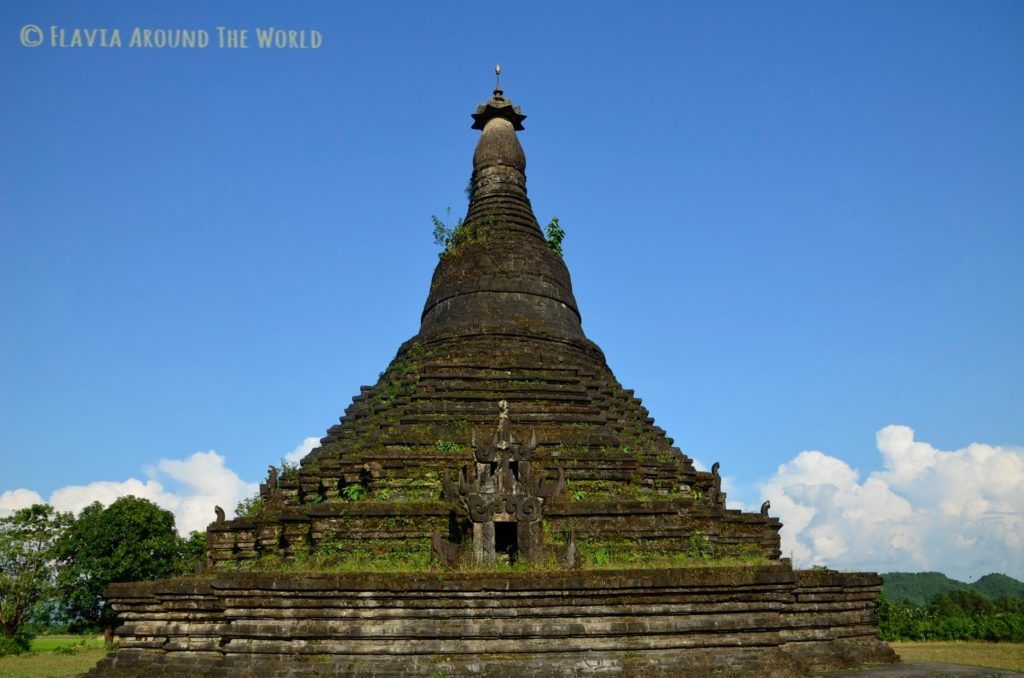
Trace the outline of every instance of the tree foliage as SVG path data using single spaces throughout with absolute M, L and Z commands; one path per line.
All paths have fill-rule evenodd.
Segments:
M 192 530 L 187 538 L 180 540 L 180 555 L 175 568 L 177 573 L 183 575 L 191 574 L 204 567 L 206 563 L 206 555 L 207 537 L 206 533 Z
M 934 596 L 927 606 L 920 606 L 905 602 L 891 602 L 883 592 L 876 604 L 876 610 L 879 620 L 879 637 L 884 640 L 975 640 L 1024 642 L 1024 598 L 1002 597 L 993 601 L 972 590 L 959 590 Z
M 38 504 L 20 510 L 0 521 L 0 620 L 4 633 L 0 654 L 19 649 L 27 649 L 28 638 L 25 632 L 24 625 L 38 604 L 52 593 L 55 573 L 54 562 L 54 545 L 73 519 L 70 514 L 58 512 L 48 505 Z
M 884 585 L 883 589 L 888 599 L 893 602 L 905 602 L 924 607 L 938 594 L 948 594 L 958 591 L 974 591 L 992 600 L 1002 597 L 1024 597 L 1024 583 L 1004 574 L 990 573 L 971 583 L 964 583 L 937 572 L 907 573 L 894 572 L 883 574 Z
M 562 245 L 565 235 L 565 231 L 560 227 L 558 217 L 553 217 L 551 221 L 547 226 L 545 230 L 546 239 L 548 247 L 559 256 L 563 256 L 563 249 Z
M 253 496 L 241 500 L 236 504 L 235 511 L 235 516 L 239 518 L 253 517 L 259 513 L 262 508 L 262 500 L 258 493 Z
M 97 502 L 87 506 L 54 547 L 59 562 L 58 591 L 65 613 L 74 621 L 84 626 L 103 626 L 109 638 L 116 617 L 104 601 L 103 592 L 110 583 L 157 579 L 172 576 L 181 569 L 184 544 L 175 531 L 173 514 L 144 499 L 129 496 L 120 498 L 106 508 Z

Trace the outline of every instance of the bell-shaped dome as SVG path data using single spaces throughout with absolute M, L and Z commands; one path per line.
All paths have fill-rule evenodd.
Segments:
M 549 248 L 527 197 L 525 169 L 527 160 L 516 133 L 526 116 L 496 88 L 493 97 L 473 114 L 473 128 L 483 130 L 474 153 L 470 204 L 465 218 L 434 272 L 430 291 L 421 319 L 420 339 L 479 334 L 507 334 L 556 338 L 593 346 L 585 339 L 568 271 L 561 257 Z

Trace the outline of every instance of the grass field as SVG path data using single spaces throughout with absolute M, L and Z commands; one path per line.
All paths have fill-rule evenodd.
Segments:
M 107 653 L 100 636 L 61 635 L 39 636 L 32 641 L 32 652 L 14 656 L 0 657 L 0 678 L 62 678 L 79 674 L 87 671 Z
M 914 642 L 890 642 L 889 644 L 904 661 L 935 662 L 972 665 L 990 668 L 997 668 L 1024 672 L 1024 643 L 993 643 L 981 641 L 916 641 Z

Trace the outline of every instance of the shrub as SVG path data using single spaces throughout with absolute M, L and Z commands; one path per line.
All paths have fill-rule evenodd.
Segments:
M 563 256 L 563 249 L 562 245 L 565 235 L 565 231 L 560 227 L 558 218 L 554 217 L 548 225 L 545 230 L 546 239 L 548 247 L 559 256 Z
M 0 656 L 14 655 L 29 651 L 34 634 L 26 628 L 22 627 L 10 638 L 0 633 Z

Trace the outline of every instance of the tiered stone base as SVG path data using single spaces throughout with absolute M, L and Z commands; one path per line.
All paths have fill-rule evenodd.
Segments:
M 111 586 L 108 596 L 124 623 L 116 632 L 121 646 L 89 672 L 95 676 L 181 675 L 199 676 L 434 675 L 565 675 L 604 672 L 673 676 L 682 671 L 728 675 L 792 675 L 897 660 L 892 650 L 877 640 L 873 604 L 882 584 L 877 574 L 794 571 L 784 564 L 763 567 L 625 571 L 383 574 L 233 574 Z

